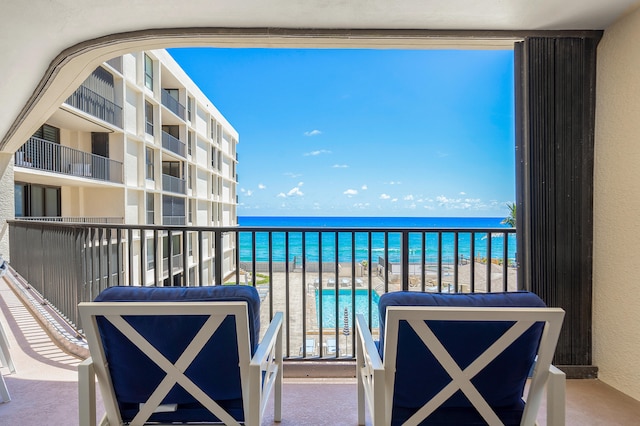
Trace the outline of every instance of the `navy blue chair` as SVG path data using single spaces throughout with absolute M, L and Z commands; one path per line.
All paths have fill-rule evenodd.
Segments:
M 356 316 L 356 345 L 359 424 L 364 424 L 366 406 L 375 425 L 534 425 L 546 384 L 547 392 L 547 424 L 564 425 L 564 397 L 565 375 L 551 364 L 564 316 L 563 309 L 546 307 L 540 298 L 529 292 L 458 294 L 395 292 L 380 296 L 380 341 L 375 343 L 363 315 Z
M 150 422 L 166 424 L 196 423 L 216 423 L 259 426 L 269 393 L 274 390 L 274 419 L 280 422 L 282 382 L 282 313 L 276 313 L 260 344 L 260 299 L 255 287 L 234 285 L 230 286 L 185 287 L 113 287 L 105 290 L 92 302 L 78 305 L 91 356 L 79 366 L 80 425 L 95 425 L 95 379 L 97 375 L 106 413 L 101 424 L 118 425 L 142 425 Z

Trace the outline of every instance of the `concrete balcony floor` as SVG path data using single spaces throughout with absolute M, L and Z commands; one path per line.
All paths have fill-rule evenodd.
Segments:
M 0 320 L 9 341 L 11 354 L 17 371 L 11 375 L 6 367 L 0 368 L 12 398 L 10 402 L 0 404 L 0 423 L 4 425 L 47 425 L 62 426 L 78 424 L 77 366 L 80 360 L 62 351 L 52 340 L 3 280 L 0 278 Z M 268 406 L 262 425 L 296 426 L 301 425 L 357 425 L 356 381 L 351 378 L 316 379 L 286 378 L 283 392 L 283 419 L 281 423 L 273 422 L 272 404 Z M 568 380 L 567 385 L 567 425 L 631 425 L 640 423 L 640 402 L 597 380 Z M 544 409 L 540 409 L 539 424 L 546 424 Z M 99 405 L 99 417 L 104 411 Z

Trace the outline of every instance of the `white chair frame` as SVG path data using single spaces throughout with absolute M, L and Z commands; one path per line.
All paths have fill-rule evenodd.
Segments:
M 96 317 L 104 317 L 111 323 L 166 372 L 166 376 L 133 420 L 130 425 L 143 425 L 156 410 L 163 409 L 160 403 L 175 383 L 179 384 L 213 414 L 228 425 L 240 425 L 237 421 L 183 374 L 222 322 L 228 316 L 235 316 L 242 394 L 246 426 L 259 426 L 271 391 L 274 391 L 274 421 L 281 421 L 282 393 L 282 312 L 276 313 L 254 355 L 250 356 L 250 346 L 247 303 L 218 301 L 214 302 L 92 302 L 79 304 L 80 315 L 92 356 L 79 365 L 79 406 L 80 426 L 96 426 L 96 406 L 95 377 L 97 376 L 106 412 L 99 425 L 122 425 L 122 420 L 119 411 L 97 325 Z M 131 314 L 152 316 L 181 315 L 200 315 L 209 317 L 175 364 L 171 363 L 122 318 Z
M 386 316 L 386 326 L 384 340 L 384 363 L 380 357 L 364 316 L 359 313 L 356 317 L 356 349 L 358 400 L 358 425 L 365 425 L 365 406 L 367 406 L 374 426 L 389 425 L 391 421 L 399 322 L 406 320 L 451 377 L 451 382 L 404 423 L 408 426 L 419 424 L 457 391 L 461 390 L 489 425 L 502 425 L 500 419 L 472 384 L 471 379 L 502 352 L 534 323 L 540 321 L 545 323 L 538 352 L 535 368 L 524 399 L 526 403 L 521 425 L 534 425 L 546 385 L 547 401 L 547 424 L 557 426 L 565 425 L 565 373 L 551 365 L 565 312 L 558 308 L 495 308 L 403 306 L 388 306 Z M 463 371 L 452 358 L 425 322 L 428 320 L 461 321 L 515 321 L 514 325 Z
M 7 367 L 11 373 L 15 373 L 16 371 L 9 349 L 9 342 L 1 323 L 0 325 L 0 366 Z M 10 402 L 11 398 L 3 376 L 0 373 L 0 402 L 3 403 Z M 1 257 L 0 261 L 2 261 Z

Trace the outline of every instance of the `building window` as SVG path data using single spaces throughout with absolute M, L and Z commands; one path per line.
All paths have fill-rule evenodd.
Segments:
M 153 60 L 146 53 L 144 56 L 145 63 L 144 64 L 145 82 L 145 86 L 151 90 L 153 90 Z
M 145 119 L 146 125 L 145 129 L 146 133 L 153 136 L 154 132 L 153 106 L 152 104 L 147 101 L 145 101 Z
M 193 140 L 193 136 L 192 132 L 188 132 L 188 154 L 191 155 L 192 155 L 192 148 Z
M 43 124 L 33 135 L 34 137 L 58 144 L 60 143 L 60 129 L 56 127 L 47 124 Z
M 188 165 L 188 188 L 191 189 L 192 189 L 192 178 L 193 170 L 191 165 Z
M 210 135 L 211 139 L 215 142 L 215 138 L 216 126 L 215 121 L 212 119 L 211 118 L 210 125 Z
M 193 207 L 192 200 L 189 200 L 187 205 L 188 209 L 188 221 L 189 223 L 193 223 Z
M 152 180 L 156 180 L 154 178 L 154 152 L 152 148 L 147 147 L 146 150 L 145 160 L 146 164 L 146 179 Z
M 154 224 L 155 209 L 154 206 L 154 194 L 152 193 L 147 193 L 146 207 L 147 219 L 147 224 Z
M 216 167 L 216 160 L 217 156 L 216 154 L 216 150 L 213 146 L 211 149 L 211 166 L 214 170 Z
M 181 178 L 182 174 L 181 173 L 181 162 L 171 161 L 163 161 L 162 164 L 162 172 L 164 175 L 173 176 L 171 177 Z
M 61 216 L 61 191 L 60 187 L 54 187 L 25 183 L 16 182 L 14 186 L 15 217 L 57 217 Z
M 187 119 L 190 121 L 192 121 L 193 100 L 193 98 L 189 97 L 188 97 L 187 100 Z

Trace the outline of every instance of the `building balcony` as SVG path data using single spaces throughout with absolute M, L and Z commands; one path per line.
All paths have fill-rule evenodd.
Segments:
M 185 151 L 186 153 L 186 144 L 168 133 L 163 131 L 162 134 L 162 147 L 174 153 L 186 158 Z
M 174 98 L 170 94 L 167 90 L 163 89 L 161 95 L 161 101 L 163 105 L 181 119 L 185 121 L 185 107 L 181 104 Z
M 123 111 L 122 107 L 114 103 L 86 87 L 82 85 L 65 101 L 66 104 L 78 109 L 97 118 L 120 128 L 123 128 Z
M 19 149 L 15 153 L 15 166 L 27 169 L 33 169 L 70 176 L 98 180 L 115 183 L 123 183 L 123 163 L 90 153 L 85 152 L 38 138 L 32 137 Z
M 166 174 L 162 174 L 162 185 L 163 191 L 171 192 L 181 194 L 186 194 L 186 180 Z

